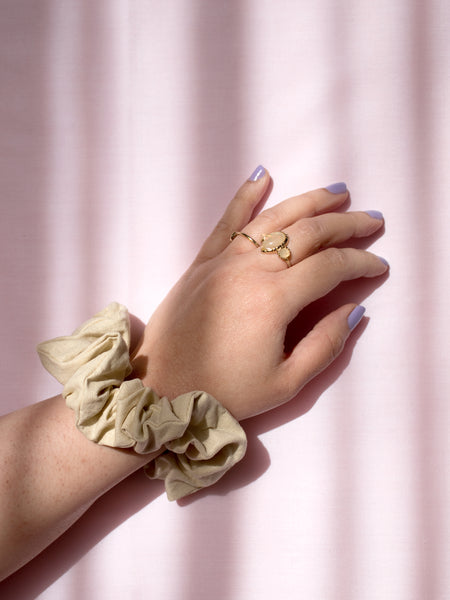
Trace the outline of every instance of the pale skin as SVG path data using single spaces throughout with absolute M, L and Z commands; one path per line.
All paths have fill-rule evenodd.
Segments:
M 296 396 L 306 383 L 327 367 L 340 353 L 351 332 L 347 319 L 357 304 L 349 303 L 327 315 L 298 343 L 289 355 L 285 354 L 284 343 L 287 326 L 307 305 L 328 293 L 343 281 L 383 275 L 389 267 L 371 252 L 352 248 L 351 239 L 370 237 L 383 226 L 383 220 L 361 212 L 335 213 L 348 199 L 348 192 L 336 194 L 320 189 L 287 200 L 256 215 L 256 211 L 271 182 L 267 171 L 261 179 L 243 184 L 192 264 L 151 318 L 133 356 L 134 376 L 170 399 L 190 390 L 204 390 L 215 396 L 240 422 L 274 408 Z M 1 470 L 0 475 L 0 580 L 5 578 L 39 553 L 77 520 L 95 500 L 132 473 L 154 458 L 156 454 L 141 456 L 130 451 L 107 448 L 88 441 L 75 427 L 73 413 L 58 396 L 0 417 Z M 259 241 L 263 232 L 283 231 L 288 234 L 292 260 L 290 269 L 278 256 L 264 254 L 241 235 L 230 243 L 229 238 L 232 231 L 243 231 Z

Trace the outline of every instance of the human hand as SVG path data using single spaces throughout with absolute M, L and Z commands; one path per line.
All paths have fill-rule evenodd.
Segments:
M 309 304 L 328 293 L 342 282 L 363 277 L 376 277 L 388 271 L 387 262 L 369 252 L 351 247 L 351 239 L 369 237 L 382 227 L 383 219 L 379 213 L 352 212 L 334 213 L 349 197 L 344 185 L 315 190 L 289 199 L 254 216 L 257 207 L 268 190 L 271 176 L 261 168 L 258 179 L 244 182 L 193 263 L 152 316 L 132 358 L 133 376 L 142 378 L 144 384 L 171 399 L 187 391 L 204 390 L 214 396 L 240 421 L 279 406 L 296 396 L 304 385 L 329 365 L 340 353 L 352 329 L 362 316 L 362 309 L 353 303 L 346 304 L 321 319 L 288 355 L 285 351 L 285 336 L 288 325 Z M 243 231 L 259 243 L 264 233 L 283 231 L 289 236 L 288 246 L 292 253 L 290 269 L 276 253 L 263 253 L 248 239 L 240 234 L 230 243 L 230 234 L 234 231 Z

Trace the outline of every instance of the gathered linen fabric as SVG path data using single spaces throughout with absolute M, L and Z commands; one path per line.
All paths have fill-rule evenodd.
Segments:
M 164 449 L 163 453 L 146 465 L 145 472 L 151 479 L 164 479 L 168 499 L 175 500 L 213 484 L 244 456 L 247 444 L 245 432 L 234 417 L 211 395 L 202 391 L 188 392 L 170 401 L 165 397 L 160 398 L 151 388 L 145 387 L 140 379 L 124 380 L 132 371 L 129 354 L 130 340 L 129 313 L 125 306 L 113 302 L 74 331 L 72 335 L 60 337 L 39 344 L 37 350 L 43 366 L 64 386 L 62 394 L 68 406 L 75 412 L 77 428 L 91 441 L 114 448 L 132 448 L 140 455 Z

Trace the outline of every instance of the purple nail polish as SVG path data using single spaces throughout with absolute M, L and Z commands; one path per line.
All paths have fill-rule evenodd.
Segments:
M 252 181 L 253 182 L 257 181 L 263 177 L 266 171 L 264 167 L 262 165 L 258 165 L 258 166 L 253 172 L 248 179 L 248 181 Z
M 353 310 L 348 317 L 347 321 L 350 331 L 352 331 L 358 324 L 361 320 L 365 312 L 365 307 L 364 307 L 360 305 L 353 309 Z
M 379 260 L 385 265 L 388 267 L 390 266 L 387 260 L 384 258 L 380 256 L 378 256 Z
M 325 188 L 328 191 L 334 194 L 338 194 L 343 193 L 347 191 L 347 188 L 346 183 L 342 182 L 338 182 L 330 185 Z
M 383 215 L 380 211 L 374 210 L 365 211 L 369 216 L 376 219 L 383 220 Z

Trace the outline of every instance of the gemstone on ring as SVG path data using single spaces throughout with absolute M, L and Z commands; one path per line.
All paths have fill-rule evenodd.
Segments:
M 286 233 L 278 231 L 263 235 L 262 242 L 261 240 L 260 248 L 262 252 L 269 253 L 276 252 L 281 259 L 286 262 L 286 263 L 289 268 L 290 264 L 291 252 L 287 245 L 289 240 L 289 239 Z
M 291 253 L 289 248 L 288 247 L 284 247 L 278 250 L 278 254 L 283 260 L 288 261 L 291 257 Z
M 274 233 L 265 234 L 262 239 L 260 246 L 262 252 L 276 252 L 286 247 L 288 242 L 288 236 L 283 232 L 272 232 Z
M 251 242 L 264 253 L 271 253 L 276 252 L 279 257 L 285 262 L 289 268 L 291 265 L 291 252 L 287 245 L 289 240 L 288 236 L 286 233 L 279 231 L 263 235 L 261 245 L 252 237 L 246 233 L 238 231 L 234 231 L 230 237 L 230 241 L 233 241 L 239 234 Z

